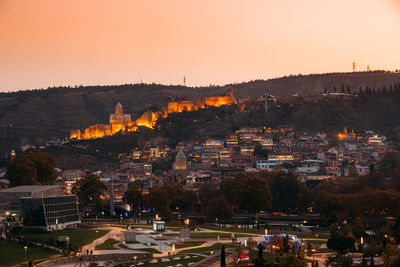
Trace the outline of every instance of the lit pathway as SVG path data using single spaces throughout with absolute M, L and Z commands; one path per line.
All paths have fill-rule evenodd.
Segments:
M 105 227 L 103 228 L 97 228 L 100 230 L 109 230 L 109 232 L 103 236 L 100 237 L 95 240 L 91 243 L 82 247 L 82 254 L 86 254 L 87 251 L 89 251 L 93 250 L 94 254 L 100 254 L 95 252 L 95 246 L 104 243 L 107 239 L 111 238 L 115 238 L 123 229 L 119 227 Z

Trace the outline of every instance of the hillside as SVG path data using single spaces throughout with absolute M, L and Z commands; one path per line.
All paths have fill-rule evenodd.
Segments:
M 0 93 L 0 152 L 4 153 L 13 148 L 19 149 L 20 143 L 43 144 L 52 138 L 63 138 L 68 136 L 71 129 L 83 128 L 96 123 L 107 123 L 109 114 L 113 112 L 114 107 L 117 102 L 121 102 L 124 107 L 124 112 L 134 115 L 140 114 L 145 108 L 155 105 L 159 106 L 176 98 L 185 99 L 197 99 L 205 96 L 220 95 L 230 88 L 234 90 L 237 100 L 246 97 L 256 98 L 267 93 L 282 96 L 295 94 L 306 95 L 323 91 L 326 86 L 328 91 L 333 91 L 334 85 L 339 91 L 342 85 L 353 90 L 359 90 L 359 88 L 389 86 L 400 81 L 400 73 L 376 72 L 361 72 L 359 73 L 339 73 L 284 77 L 265 81 L 261 80 L 215 87 L 198 87 L 194 88 L 181 86 L 170 86 L 153 84 L 149 85 L 143 84 L 112 86 L 96 86 L 69 88 L 68 87 L 52 88 L 45 90 L 24 91 L 12 93 Z M 276 120 L 285 120 L 285 116 Z

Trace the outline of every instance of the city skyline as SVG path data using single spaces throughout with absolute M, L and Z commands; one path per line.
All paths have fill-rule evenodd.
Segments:
M 205 86 L 211 84 L 222 84 L 279 77 L 284 75 L 351 71 L 353 59 L 357 64 L 357 71 L 365 71 L 369 65 L 373 71 L 377 69 L 394 70 L 399 69 L 400 55 L 397 51 L 400 38 L 397 34 L 400 23 L 400 6 L 397 0 L 339 1 L 328 3 L 315 0 L 275 2 L 271 1 L 254 1 L 250 4 L 237 1 L 203 1 L 199 3 L 174 0 L 167 3 L 154 0 L 145 2 L 127 1 L 112 4 L 106 1 L 84 1 L 55 2 L 46 0 L 20 2 L 3 0 L 0 4 L 0 32 L 2 39 L 0 46 L 0 91 L 11 91 L 44 88 L 51 86 L 100 85 L 140 83 L 182 84 L 185 76 L 187 86 Z

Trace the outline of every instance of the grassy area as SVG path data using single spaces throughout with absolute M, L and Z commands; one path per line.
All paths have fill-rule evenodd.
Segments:
M 190 238 L 196 239 L 209 238 L 217 238 L 218 236 L 221 238 L 231 238 L 232 234 L 228 233 L 209 232 L 195 232 L 197 233 L 192 233 L 190 234 Z M 235 234 L 235 237 L 249 237 L 249 235 L 245 234 Z
M 164 233 L 161 235 L 168 236 L 179 236 L 179 234 L 177 233 Z
M 70 238 L 71 247 L 74 249 L 79 248 L 94 241 L 95 239 L 104 235 L 108 233 L 108 230 L 98 230 L 98 233 L 94 230 L 72 229 L 60 230 L 51 232 L 39 229 L 23 229 L 19 228 L 12 232 L 14 236 L 20 235 L 24 236 L 27 240 L 41 243 L 45 243 L 50 245 L 57 246 L 57 236 L 69 236 Z
M 152 248 L 142 248 L 138 249 L 134 249 L 137 250 L 143 251 L 155 254 L 160 254 L 161 252 L 156 249 Z
M 180 248 L 192 247 L 199 246 L 204 243 L 206 242 L 200 241 L 190 241 L 192 242 L 177 243 L 175 246 L 175 248 L 179 249 Z
M 126 244 L 138 244 L 141 242 L 135 241 L 126 241 Z
M 125 249 L 131 249 L 129 247 L 121 243 L 120 245 L 119 243 L 119 247 Z
M 114 239 L 110 238 L 105 241 L 105 242 L 101 244 L 96 246 L 95 249 L 98 250 L 110 250 L 117 249 L 113 245 L 119 242 Z
M 195 257 L 192 257 L 188 259 L 173 260 L 166 262 L 161 262 L 160 258 L 159 261 L 156 263 L 152 263 L 146 262 L 145 261 L 143 265 L 140 266 L 147 267 L 156 267 L 154 266 L 160 267 L 175 266 L 179 264 L 183 265 L 184 266 L 188 266 L 189 263 L 194 262 L 198 262 L 204 259 L 204 257 L 199 256 Z M 121 264 L 117 265 L 117 267 L 122 267 L 126 266 L 126 263 Z M 130 264 L 134 264 L 134 262 L 130 262 Z M 136 262 L 140 262 L 139 260 Z
M 204 227 L 204 229 L 208 229 L 212 230 L 229 232 L 236 233 L 245 233 L 260 234 L 264 234 L 265 229 L 255 229 L 237 228 L 228 228 L 212 226 L 206 226 L 208 227 Z
M 25 252 L 24 245 L 16 242 L 0 239 L 0 266 L 8 266 L 17 264 L 25 261 Z M 27 247 L 27 260 L 33 260 L 35 261 L 48 259 L 52 256 L 56 255 L 56 252 L 51 250 L 46 249 L 37 247 Z
M 236 245 L 231 244 L 227 244 L 217 243 L 211 246 L 207 247 L 204 247 L 189 249 L 178 252 L 178 254 L 187 253 L 198 253 L 212 251 L 217 250 L 221 250 L 221 249 L 224 244 L 225 248 L 236 247 Z

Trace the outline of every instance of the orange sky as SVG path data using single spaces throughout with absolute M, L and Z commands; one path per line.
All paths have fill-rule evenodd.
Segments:
M 0 91 L 41 88 L 60 85 L 97 85 L 148 82 L 171 84 L 182 83 L 183 76 L 187 77 L 188 85 L 221 84 L 268 78 L 290 74 L 350 71 L 352 60 L 356 61 L 363 71 L 368 63 L 372 69 L 400 69 L 400 0 L 337 0 L 333 1 L 309 0 L 200 0 L 120 0 L 116 1 L 102 0 L 0 0 Z

